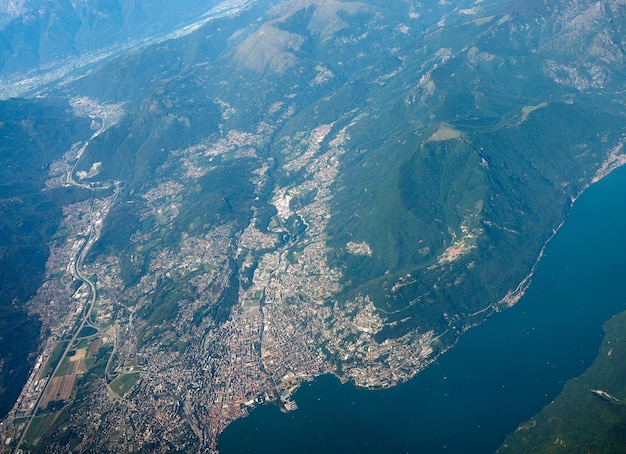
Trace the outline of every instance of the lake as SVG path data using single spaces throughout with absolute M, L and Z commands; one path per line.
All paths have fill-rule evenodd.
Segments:
M 304 453 L 335 452 L 366 453 L 458 453 L 495 451 L 509 433 L 551 401 L 560 391 L 565 381 L 582 373 L 593 361 L 601 342 L 603 322 L 626 307 L 626 168 L 621 168 L 587 190 L 576 203 L 566 223 L 546 248 L 545 254 L 525 295 L 513 308 L 492 316 L 482 325 L 467 332 L 455 347 L 411 381 L 391 389 L 382 391 L 360 390 L 351 385 L 342 385 L 334 377 L 324 376 L 302 386 L 293 396 L 300 409 L 286 414 L 273 406 L 264 406 L 254 410 L 249 417 L 233 422 L 219 438 L 220 453 L 254 452 L 259 453 L 294 452 Z

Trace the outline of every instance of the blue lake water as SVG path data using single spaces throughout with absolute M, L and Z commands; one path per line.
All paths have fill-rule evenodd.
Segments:
M 621 168 L 585 192 L 576 203 L 566 223 L 549 245 L 527 292 L 515 307 L 491 317 L 482 325 L 467 332 L 455 347 L 440 357 L 438 361 L 409 382 L 388 390 L 376 391 L 360 390 L 351 385 L 341 385 L 334 377 L 326 376 L 304 385 L 293 395 L 300 409 L 286 414 L 271 405 L 255 409 L 249 417 L 235 422 L 226 429 L 219 441 L 219 451 L 226 454 L 240 452 L 273 453 L 279 452 L 324 453 L 346 452 L 353 453 L 443 453 L 494 452 L 509 433 L 551 401 L 560 391 L 565 381 L 583 372 L 593 362 L 602 338 L 602 324 L 614 314 L 626 309 L 626 168 Z

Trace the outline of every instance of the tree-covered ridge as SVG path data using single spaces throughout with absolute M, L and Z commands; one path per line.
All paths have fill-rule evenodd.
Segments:
M 85 198 L 87 193 L 73 189 L 44 190 L 48 174 L 48 166 L 58 155 L 60 150 L 66 150 L 89 133 L 89 124 L 66 112 L 68 104 L 62 100 L 41 102 L 25 100 L 11 100 L 0 103 L 0 182 L 0 285 L 0 377 L 0 390 L 3 397 L 0 413 L 4 417 L 19 394 L 33 363 L 32 352 L 36 351 L 41 327 L 39 317 L 24 307 L 30 298 L 34 296 L 44 280 L 45 265 L 48 258 L 49 244 L 61 220 L 63 206 Z
M 623 377 L 625 355 L 623 338 L 626 314 L 620 313 L 605 323 L 603 343 L 594 362 L 583 374 L 567 382 L 559 396 L 530 420 L 522 424 L 513 434 L 509 435 L 498 452 L 526 452 L 547 453 L 570 452 L 621 452 L 624 447 L 624 430 L 626 418 L 623 401 L 626 396 Z

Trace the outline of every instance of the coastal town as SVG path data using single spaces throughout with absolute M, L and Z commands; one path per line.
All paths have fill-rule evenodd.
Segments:
M 50 333 L 26 386 L 8 417 L 2 423 L 2 445 L 9 451 L 35 449 L 47 429 L 61 418 L 78 434 L 71 443 L 80 450 L 126 452 L 188 446 L 188 450 L 216 451 L 218 436 L 229 423 L 248 414 L 256 406 L 273 402 L 285 411 L 298 409 L 292 396 L 301 383 L 335 371 L 340 360 L 343 370 L 342 380 L 350 380 L 363 387 L 384 388 L 409 379 L 430 362 L 434 333 L 414 333 L 378 344 L 373 338 L 385 323 L 367 296 L 340 303 L 332 298 L 341 288 L 341 271 L 328 266 L 325 229 L 331 214 L 332 187 L 351 125 L 333 132 L 333 124 L 324 124 L 296 135 L 284 148 L 291 157 L 284 169 L 306 175 L 301 182 L 271 189 L 270 202 L 277 212 L 266 231 L 259 230 L 256 207 L 245 228 L 238 233 L 233 224 L 216 225 L 200 234 L 183 233 L 178 245 L 150 253 L 145 275 L 130 287 L 122 281 L 120 257 L 104 254 L 86 260 L 119 193 L 121 184 L 97 180 L 99 168 L 75 176 L 76 162 L 87 144 L 72 148 L 61 162 L 51 165 L 49 187 L 61 184 L 83 185 L 93 191 L 94 198 L 65 207 L 63 224 L 56 236 L 47 266 L 48 278 L 29 307 L 40 315 Z M 163 180 L 142 195 L 142 216 L 156 220 L 152 231 L 137 231 L 130 237 L 138 256 L 154 239 L 154 235 L 174 223 L 189 187 L 210 170 L 212 159 L 226 155 L 238 159 L 256 157 L 255 145 L 262 136 L 233 130 L 223 139 L 172 152 L 166 165 L 182 169 L 182 180 Z M 184 282 L 185 289 L 172 303 L 177 309 L 165 318 L 150 318 L 150 308 L 164 283 Z M 86 101 L 75 101 L 82 114 L 93 116 L 94 138 L 119 118 L 119 105 L 108 111 Z M 270 163 L 261 162 L 253 179 L 258 195 L 264 190 Z M 368 243 L 349 243 L 345 250 L 354 255 L 372 255 Z M 68 445 L 48 441 L 47 452 L 62 452 Z M 269 113 L 290 115 L 289 106 L 277 105 Z M 226 314 L 216 317 L 224 303 L 230 308 Z M 307 203 L 292 204 L 308 193 Z M 226 304 L 224 297 L 237 299 Z M 65 416 L 63 409 L 74 408 Z
M 79 113 L 92 119 L 93 135 L 84 144 L 76 144 L 51 166 L 47 189 L 69 184 L 90 191 L 93 197 L 63 207 L 63 221 L 52 243 L 46 270 L 46 280 L 27 307 L 41 318 L 47 334 L 28 381 L 13 408 L 0 427 L 0 452 L 36 451 L 44 439 L 47 453 L 67 450 L 125 452 L 181 450 L 217 452 L 219 435 L 230 423 L 249 414 L 258 405 L 275 404 L 285 412 L 298 409 L 294 394 L 302 383 L 328 373 L 367 389 L 387 388 L 411 379 L 450 345 L 439 341 L 448 333 L 416 329 L 379 341 L 378 334 L 407 320 L 389 321 L 367 293 L 341 298 L 343 271 L 329 263 L 328 224 L 333 215 L 333 191 L 353 126 L 360 117 L 340 128 L 331 123 L 318 124 L 282 140 L 285 172 L 300 176 L 282 185 L 269 178 L 275 157 L 264 157 L 259 150 L 266 134 L 295 111 L 286 103 L 273 104 L 264 120 L 247 132 L 233 128 L 221 137 L 169 152 L 158 180 L 134 197 L 121 198 L 124 182 L 99 180 L 100 166 L 88 166 L 89 171 L 77 171 L 77 163 L 89 142 L 120 120 L 121 106 L 100 106 L 88 100 L 74 101 Z M 247 179 L 252 189 L 248 214 L 243 223 L 214 216 L 211 223 L 198 218 L 176 235 L 172 233 L 199 181 L 211 174 L 220 162 L 256 162 Z M 476 241 L 483 233 L 475 205 L 448 245 L 429 263 L 428 270 L 449 267 L 476 249 Z M 131 206 L 139 215 L 137 226 L 130 234 L 126 256 L 110 253 L 100 245 L 109 217 L 119 207 Z M 519 300 L 531 279 L 532 273 L 498 302 L 467 315 L 476 320 Z M 342 251 L 355 257 L 370 258 L 377 253 L 367 241 L 355 239 L 344 244 Z M 395 294 L 416 283 L 415 276 L 407 272 L 390 281 L 389 292 Z M 599 174 L 622 162 L 621 145 L 614 149 Z M 451 330 L 465 330 L 457 316 L 443 315 Z M 272 214 L 265 226 L 260 220 L 264 204 L 272 206 Z M 220 99 L 225 119 L 233 109 Z M 63 431 L 52 435 L 48 429 L 61 427 Z M 141 271 L 129 277 L 128 268 Z

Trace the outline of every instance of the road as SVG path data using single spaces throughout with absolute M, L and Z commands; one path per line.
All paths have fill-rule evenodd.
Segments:
M 47 378 L 46 383 L 38 397 L 32 411 L 17 443 L 15 451 L 18 452 L 23 442 L 24 438 L 37 414 L 40 403 L 48 388 L 53 378 L 70 351 L 74 349 L 74 344 L 84 326 L 91 326 L 98 330 L 100 329 L 91 322 L 91 312 L 95 304 L 97 296 L 96 287 L 94 283 L 86 276 L 80 270 L 83 259 L 91 246 L 95 240 L 96 235 L 93 223 L 93 203 L 92 205 L 90 228 L 89 236 L 78 251 L 73 264 L 72 274 L 89 287 L 89 295 L 83 310 L 81 321 L 73 332 L 72 336 L 56 366 L 52 372 Z
M 94 210 L 95 204 L 95 199 L 91 207 L 90 215 L 89 232 L 86 239 L 77 251 L 75 256 L 72 260 L 71 273 L 75 278 L 81 280 L 83 284 L 88 286 L 88 296 L 81 315 L 80 323 L 76 324 L 69 341 L 66 347 L 52 372 L 48 377 L 45 384 L 36 400 L 32 411 L 26 423 L 23 428 L 14 452 L 20 452 L 20 448 L 29 429 L 38 412 L 39 406 L 57 372 L 70 351 L 74 349 L 77 340 L 84 327 L 88 326 L 97 330 L 97 332 L 89 337 L 92 337 L 100 333 L 100 328 L 92 320 L 92 311 L 95 306 L 97 295 L 97 291 L 95 283 L 81 270 L 84 258 L 89 250 L 98 238 L 98 233 L 94 222 L 95 216 Z M 92 187 L 84 186 L 73 179 L 75 164 L 69 172 L 66 180 L 69 184 L 86 187 L 89 189 L 95 189 Z M 106 124 L 103 118 L 101 128 L 93 134 L 90 140 L 100 134 L 106 128 Z M 120 185 L 116 184 L 115 194 L 111 202 L 111 206 L 115 202 L 120 190 Z M 114 338 L 114 346 L 118 340 Z M 89 142 L 88 140 L 84 147 L 86 147 Z

